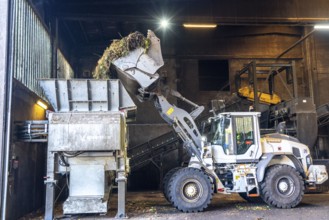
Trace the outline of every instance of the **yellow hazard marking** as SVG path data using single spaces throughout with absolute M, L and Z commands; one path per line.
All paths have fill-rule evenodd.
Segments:
M 166 114 L 170 116 L 174 111 L 174 108 L 172 107 L 168 109 L 166 113 Z

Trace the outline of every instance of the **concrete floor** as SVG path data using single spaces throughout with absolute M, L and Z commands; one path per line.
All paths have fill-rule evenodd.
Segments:
M 306 194 L 303 199 L 301 204 L 297 207 L 293 209 L 278 209 L 270 207 L 265 204 L 255 204 L 247 203 L 237 195 L 222 195 L 218 194 L 214 195 L 211 205 L 205 212 L 199 213 L 182 213 L 175 209 L 166 201 L 161 192 L 158 191 L 154 192 L 128 192 L 126 207 L 129 219 L 142 219 L 149 220 L 153 219 L 184 220 L 196 219 L 205 220 L 217 220 L 219 219 L 228 220 L 232 219 L 237 220 L 268 220 L 266 219 L 285 220 L 287 219 L 292 220 L 310 220 L 329 219 L 329 194 Z M 113 196 L 110 205 L 110 209 L 107 215 L 103 216 L 95 215 L 83 215 L 67 217 L 61 216 L 61 204 L 55 210 L 57 219 L 111 219 L 115 217 L 116 211 L 116 196 Z M 42 219 L 43 213 L 39 212 L 27 216 L 20 219 Z

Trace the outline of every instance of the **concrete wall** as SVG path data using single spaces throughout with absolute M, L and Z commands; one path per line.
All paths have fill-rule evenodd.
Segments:
M 254 59 L 259 62 L 273 63 L 278 55 L 300 38 L 301 32 L 300 28 L 296 27 L 253 27 L 236 26 L 232 27 L 220 27 L 215 31 L 201 31 L 201 33 L 194 33 L 197 31 L 186 31 L 185 34 L 192 37 L 186 37 L 187 40 L 178 43 L 178 52 L 181 57 L 181 71 L 177 74 L 179 78 L 178 88 L 185 96 L 201 104 L 205 105 L 213 98 L 224 98 L 236 91 L 234 83 L 234 77 L 237 71 L 243 68 L 244 64 L 248 63 Z M 198 72 L 198 61 L 203 59 L 224 59 L 229 61 L 230 93 L 225 92 L 211 91 L 207 92 L 199 91 Z M 285 59 L 278 61 L 285 63 L 291 60 L 297 60 L 297 76 L 300 87 L 299 95 L 305 95 L 307 88 L 307 79 L 304 72 L 304 68 L 302 60 L 303 57 L 301 44 L 299 45 L 284 56 Z M 276 86 L 276 90 L 281 92 L 285 90 L 281 83 L 277 81 Z M 282 95 L 285 100 L 289 98 L 287 92 L 283 92 Z
M 316 102 L 317 106 L 319 106 L 326 103 L 329 103 L 329 95 L 328 97 L 329 89 L 328 85 L 329 79 L 329 33 L 326 31 L 318 31 L 314 33 L 314 37 L 315 53 L 316 65 L 313 70 L 315 75 L 314 93 L 316 97 Z
M 310 60 L 311 58 L 309 71 L 311 72 L 313 80 L 314 96 L 315 103 L 317 107 L 329 103 L 329 95 L 328 97 L 329 89 L 328 85 L 329 77 L 329 33 L 326 31 L 316 31 L 313 35 L 309 40 L 309 46 Z M 329 126 L 319 128 L 319 134 L 318 141 L 316 147 L 316 155 L 319 159 L 328 158 L 329 156 Z
M 198 57 L 203 56 L 203 57 L 227 59 L 238 58 L 275 58 L 282 52 L 298 40 L 302 34 L 302 28 L 298 27 L 278 26 L 220 26 L 216 29 L 210 30 L 199 30 L 187 29 L 183 30 L 179 39 L 177 39 L 176 47 L 177 53 L 182 56 Z M 284 58 L 302 58 L 301 47 L 299 46 L 290 51 Z
M 10 153 L 11 162 L 10 163 L 8 188 L 7 209 L 7 219 L 17 219 L 26 214 L 41 208 L 44 204 L 44 188 L 43 177 L 45 173 L 46 163 L 46 152 L 47 144 L 19 142 L 15 140 L 15 130 L 14 121 L 30 120 L 45 120 L 45 110 L 36 104 L 38 97 L 32 93 L 15 80 L 13 95 L 12 129 Z
M 259 63 L 270 63 L 277 62 L 286 63 L 292 60 L 296 60 L 297 77 L 299 86 L 299 95 L 303 96 L 307 95 L 308 85 L 308 80 L 305 67 L 305 63 L 303 59 L 303 49 L 301 44 L 297 46 L 284 56 L 284 59 L 277 61 L 275 58 L 300 38 L 302 33 L 300 27 L 288 27 L 280 26 L 263 27 L 225 26 L 213 31 L 211 30 L 196 32 L 200 30 L 186 30 L 183 37 L 184 41 L 177 41 L 177 52 L 180 57 L 179 62 L 181 67 L 177 75 L 179 79 L 177 87 L 183 95 L 199 104 L 207 106 L 211 99 L 220 99 L 229 100 L 232 93 L 236 92 L 234 81 L 234 77 L 237 71 L 242 69 L 244 65 L 254 60 Z M 229 72 L 230 92 L 212 91 L 199 91 L 198 66 L 198 60 L 224 59 L 229 61 Z M 289 92 L 292 93 L 292 85 L 288 85 L 289 93 L 283 85 L 279 77 L 275 78 L 275 91 L 285 100 L 291 99 Z M 259 89 L 266 91 L 268 87 L 264 80 L 259 80 Z M 285 79 L 285 74 L 281 74 L 284 81 Z

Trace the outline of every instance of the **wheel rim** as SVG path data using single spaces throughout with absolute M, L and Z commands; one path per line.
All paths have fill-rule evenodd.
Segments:
M 284 177 L 279 178 L 276 183 L 276 188 L 280 195 L 288 197 L 289 196 L 293 194 L 295 190 L 295 187 L 294 182 L 292 178 L 288 176 L 284 176 Z
M 181 197 L 182 197 L 184 201 L 191 203 L 195 202 L 196 201 L 201 197 L 203 193 L 203 189 L 201 184 L 198 180 L 192 179 L 188 179 L 182 183 L 180 193 L 181 191 Z

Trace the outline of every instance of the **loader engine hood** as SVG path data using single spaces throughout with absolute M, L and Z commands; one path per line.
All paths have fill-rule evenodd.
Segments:
M 276 133 L 272 133 L 274 134 L 267 134 L 262 136 L 261 139 L 262 144 L 263 148 L 263 153 L 285 154 L 292 154 L 299 158 L 310 154 L 310 151 L 308 147 L 295 138 L 287 135 Z
M 278 133 L 273 133 L 271 134 L 267 134 L 262 136 L 262 138 L 269 139 L 276 139 L 285 140 L 293 142 L 300 143 L 300 141 L 296 138 L 286 135 Z

